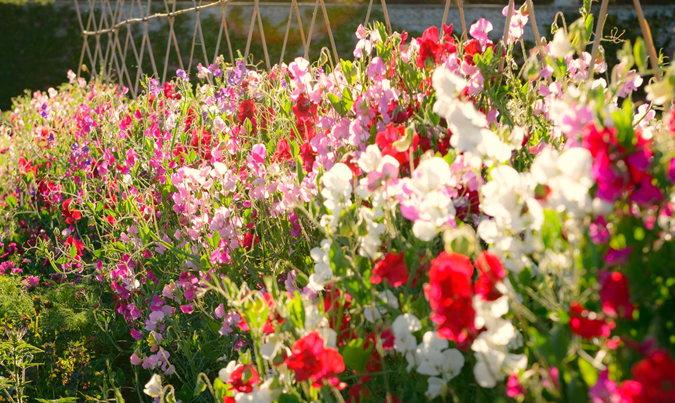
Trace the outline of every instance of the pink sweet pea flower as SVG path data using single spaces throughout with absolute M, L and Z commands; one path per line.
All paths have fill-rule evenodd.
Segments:
M 489 41 L 488 37 L 488 33 L 493 30 L 493 25 L 488 21 L 483 18 L 481 18 L 470 27 L 470 35 L 474 38 L 478 40 L 483 48 Z

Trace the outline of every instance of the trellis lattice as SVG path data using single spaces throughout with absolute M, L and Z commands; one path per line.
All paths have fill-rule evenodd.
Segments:
M 109 81 L 115 76 L 118 82 L 128 87 L 133 98 L 138 94 L 141 77 L 147 73 L 166 82 L 172 52 L 180 69 L 191 71 L 197 62 L 207 65 L 216 59 L 224 42 L 227 48 L 226 52 L 230 62 L 234 63 L 235 51 L 233 47 L 227 22 L 228 9 L 234 2 L 230 0 L 191 0 L 191 7 L 177 9 L 177 1 L 154 0 L 154 4 L 163 4 L 164 12 L 152 13 L 153 0 L 74 0 L 81 30 L 84 39 L 80 57 L 78 76 L 87 68 L 93 77 Z M 288 2 L 289 10 L 279 63 L 283 62 L 287 50 L 292 24 L 297 24 L 304 57 L 308 58 L 320 7 L 334 60 L 340 59 L 324 0 L 315 0 L 309 28 L 307 32 L 296 0 Z M 260 9 L 263 5 L 257 0 L 247 3 L 253 8 L 243 55 L 248 55 L 251 49 L 254 33 L 257 27 L 267 69 L 272 68 Z M 205 41 L 201 11 L 219 6 L 221 13 L 219 27 L 215 48 L 210 58 Z M 188 62 L 184 63 L 175 28 L 176 17 L 189 13 L 194 14 L 194 24 Z M 168 22 L 167 43 L 163 58 L 155 60 L 149 25 L 155 20 L 164 20 Z M 387 30 L 391 33 L 391 25 L 385 0 L 380 0 Z M 364 26 L 370 21 L 374 0 L 369 0 Z M 457 0 L 462 22 L 463 32 L 467 32 L 463 12 L 462 0 Z M 447 21 L 451 0 L 447 0 L 442 23 Z M 144 69 L 144 63 L 149 59 L 150 69 Z M 273 3 L 277 7 L 284 3 Z
M 73 0 L 83 37 L 83 43 L 78 70 L 78 77 L 84 69 L 90 69 L 91 77 L 98 77 L 108 82 L 114 78 L 121 84 L 129 88 L 131 96 L 135 98 L 140 89 L 141 78 L 147 74 L 166 82 L 172 52 L 179 68 L 190 72 L 197 63 L 207 66 L 219 56 L 224 38 L 230 63 L 234 63 L 235 56 L 228 24 L 228 8 L 234 4 L 234 0 L 188 0 L 188 7 L 177 9 L 178 1 L 172 0 Z M 288 16 L 279 63 L 283 63 L 292 26 L 295 19 L 305 59 L 308 57 L 320 7 L 334 60 L 338 61 L 339 55 L 324 0 L 315 0 L 309 29 L 306 35 L 298 0 L 290 0 Z M 263 51 L 266 69 L 271 69 L 271 64 L 262 16 L 260 11 L 261 7 L 270 5 L 278 7 L 285 3 L 262 3 L 258 0 L 253 0 L 247 3 L 235 3 L 253 7 L 243 56 L 249 56 L 256 26 Z M 216 43 L 211 58 L 207 50 L 201 12 L 218 6 L 221 12 Z M 194 15 L 193 29 L 188 61 L 184 63 L 176 31 L 176 18 L 186 14 Z M 163 57 L 156 60 L 150 35 L 151 29 L 150 24 L 166 20 L 167 26 L 166 50 Z M 639 0 L 633 0 L 655 73 L 654 78 L 659 81 L 658 60 L 648 24 L 643 15 Z M 596 59 L 603 25 L 606 17 L 608 0 L 602 0 L 592 53 L 592 60 Z M 530 16 L 531 26 L 541 58 L 545 57 L 537 24 L 532 0 L 525 0 Z M 468 35 L 462 0 L 456 0 L 463 36 Z M 503 37 L 507 37 L 515 0 L 508 0 L 509 7 Z M 387 32 L 391 33 L 391 25 L 385 0 L 380 0 Z M 442 25 L 446 25 L 452 0 L 446 0 L 442 21 Z M 368 24 L 375 0 L 369 0 L 364 26 Z M 153 3 L 156 7 L 163 7 L 163 12 L 152 12 Z M 88 67 L 84 67 L 85 59 Z

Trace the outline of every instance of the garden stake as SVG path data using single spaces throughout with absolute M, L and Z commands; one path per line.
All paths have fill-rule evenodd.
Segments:
M 174 27 L 174 17 L 169 16 L 168 18 L 170 34 L 169 39 L 168 37 L 167 52 L 165 58 L 165 64 L 162 79 L 164 81 L 166 81 L 166 77 L 170 52 L 171 40 L 173 39 L 174 44 L 180 68 L 183 69 L 183 64 L 182 59 L 175 34 Z M 168 15 L 169 12 L 167 0 L 164 0 L 165 9 Z M 176 2 L 173 2 L 172 8 L 172 12 L 175 12 Z M 131 30 L 127 27 L 128 32 Z
M 128 49 L 130 44 L 135 59 L 137 63 L 137 72 L 139 70 L 143 71 L 139 61 L 139 56 L 138 51 L 135 45 L 135 41 L 131 32 L 130 26 L 126 25 L 127 33 L 125 40 L 125 44 L 122 57 L 126 64 L 126 62 Z M 131 86 L 130 88 L 133 97 L 137 97 L 137 83 Z M 133 0 L 132 0 L 130 10 L 130 18 L 133 18 L 134 8 L 134 4 Z M 175 39 L 175 33 L 174 36 Z
M 599 49 L 600 42 L 602 38 L 602 33 L 606 16 L 608 5 L 608 0 L 603 0 L 597 25 L 596 27 L 594 40 L 592 49 L 588 75 L 587 77 L 590 81 L 592 79 L 594 72 L 595 63 Z
M 148 22 L 147 19 L 144 23 L 144 38 L 148 45 L 148 50 L 154 75 L 158 77 L 159 76 L 157 70 L 151 43 L 149 36 L 148 29 Z M 148 4 L 147 8 L 146 15 L 150 15 L 151 3 L 152 0 L 148 0 Z M 140 0 L 138 0 L 139 6 L 140 8 Z
M 271 70 L 271 66 L 270 64 L 267 46 L 263 27 L 261 14 L 259 10 L 259 0 L 255 0 L 255 6 L 258 19 L 258 24 L 260 32 L 263 48 L 267 70 Z
M 514 10 L 514 0 L 509 0 L 509 2 L 506 21 L 505 22 L 503 37 L 503 43 L 505 48 L 508 48 L 510 24 L 512 18 L 512 14 Z M 503 70 L 504 64 L 504 58 L 501 58 L 499 68 L 500 74 Z
M 115 46 L 119 52 L 119 56 L 122 60 L 121 67 L 122 69 L 120 73 L 120 81 L 122 83 L 125 72 L 127 77 L 127 82 L 132 92 L 132 97 L 135 98 L 136 96 L 131 79 L 129 72 L 126 65 L 126 52 L 122 52 L 121 46 L 119 38 L 119 31 L 115 30 L 114 33 L 114 42 Z M 121 20 L 124 10 L 124 0 L 123 0 L 115 18 L 112 22 L 114 24 L 117 19 L 117 15 Z M 112 52 L 117 52 L 114 48 Z M 115 59 L 117 63 L 117 55 Z M 118 63 L 118 70 L 120 68 Z
M 366 27 L 369 21 L 369 19 L 373 4 L 373 0 L 371 0 L 369 1 L 369 5 L 367 11 L 367 12 L 363 26 Z
M 538 48 L 538 52 L 539 52 L 542 59 L 542 63 L 545 63 L 546 55 L 542 46 L 541 42 L 541 38 L 536 21 L 535 13 L 533 5 L 532 0 L 527 0 L 528 8 L 529 16 L 530 14 L 532 20 L 531 23 L 536 44 Z
M 86 30 L 83 24 L 81 14 L 76 0 L 74 0 L 76 12 L 84 41 L 83 48 L 77 73 L 77 77 L 79 77 L 81 72 L 82 66 L 84 59 L 85 48 L 88 55 L 89 61 L 91 65 L 91 72 L 92 76 L 95 76 L 95 71 L 93 59 L 89 45 L 88 40 L 88 36 L 84 33 L 89 30 L 91 19 L 91 8 L 90 11 L 90 15 L 88 20 Z
M 285 35 L 280 58 L 280 64 L 283 63 L 283 59 L 285 52 L 291 24 L 292 20 L 293 11 L 295 10 L 296 16 L 298 23 L 303 50 L 306 48 L 306 44 L 303 27 L 302 21 L 300 17 L 296 0 L 292 0 L 291 8 L 289 13 L 289 17 L 288 21 Z
M 214 62 L 217 58 L 219 48 L 223 32 L 224 30 L 225 35 L 231 62 L 233 66 L 234 63 L 233 53 L 229 36 L 226 19 L 227 12 L 227 8 L 229 5 L 229 3 L 224 5 L 221 2 L 221 22 L 219 31 L 219 35 L 217 40 L 216 49 L 214 53 Z
M 318 12 L 319 0 L 316 0 L 314 11 L 313 13 L 309 31 L 307 39 L 307 45 L 305 49 L 304 59 L 308 59 L 308 54 L 311 42 L 314 27 L 317 13 Z
M 256 18 L 257 8 L 254 7 L 251 20 L 247 41 L 244 54 L 244 57 L 248 58 L 249 51 L 251 43 L 253 31 L 254 30 Z
M 444 11 L 444 13 L 441 28 L 442 29 L 446 24 L 450 6 L 451 0 L 446 0 Z
M 328 16 L 325 6 L 324 0 L 320 0 L 325 21 L 325 23 L 328 33 L 333 51 L 336 62 L 336 63 L 339 62 L 339 59 L 333 35 Z M 384 7 L 384 1 L 386 0 L 382 0 L 382 3 Z M 385 12 L 385 17 L 388 19 L 386 16 L 386 9 Z
M 661 80 L 659 68 L 658 57 L 653 40 L 651 32 L 649 25 L 644 16 L 642 8 L 639 0 L 633 0 L 635 9 L 637 13 L 642 32 L 646 43 L 654 73 L 654 78 L 657 82 Z
M 392 33 L 390 21 L 388 14 L 386 3 L 386 0 L 381 0 L 385 21 L 388 35 L 391 35 Z
M 457 0 L 458 2 L 458 6 L 460 14 L 461 23 L 462 27 L 462 32 L 463 38 L 467 38 L 467 34 L 465 18 L 463 8 L 463 1 L 461 0 Z

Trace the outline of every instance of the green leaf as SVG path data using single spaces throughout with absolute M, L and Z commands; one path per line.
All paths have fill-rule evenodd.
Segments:
M 354 102 L 351 92 L 349 88 L 345 87 L 342 94 L 342 102 L 345 109 L 345 113 L 351 110 Z
M 218 401 L 223 401 L 224 396 L 226 396 L 227 392 L 228 389 L 226 385 L 220 378 L 216 378 L 213 385 L 215 391 L 217 396 Z
M 590 39 L 591 33 L 593 32 L 594 20 L 593 14 L 588 14 L 585 21 L 585 33 L 584 42 L 588 42 Z
M 328 98 L 333 107 L 336 111 L 336 112 L 342 116 L 346 116 L 346 111 L 343 104 L 341 100 L 337 95 L 333 94 L 327 94 Z
M 354 71 L 352 62 L 348 60 L 340 60 L 341 69 L 347 81 L 350 86 L 353 85 L 354 79 L 353 71 L 354 73 Z
M 553 210 L 547 209 L 544 212 L 544 223 L 541 231 L 542 239 L 546 248 L 552 248 L 556 246 L 560 239 L 562 234 L 562 228 L 563 224 L 561 219 L 558 213 Z
M 219 247 L 220 239 L 220 235 L 218 231 L 214 231 L 212 235 L 211 242 L 212 247 L 217 248 Z
M 72 258 L 75 258 L 77 255 L 77 248 L 75 246 L 71 246 L 69 253 Z
M 305 313 L 304 306 L 300 297 L 299 292 L 295 291 L 293 299 L 289 306 L 290 312 L 291 321 L 297 328 L 304 329 L 305 317 Z
M 632 103 L 630 100 L 626 99 L 623 104 L 622 109 L 611 114 L 612 118 L 614 121 L 618 139 L 621 144 L 625 147 L 631 147 L 634 139 L 635 139 L 635 134 L 632 123 L 633 117 L 633 112 Z
M 578 362 L 579 369 L 583 380 L 589 387 L 594 385 L 597 381 L 598 377 L 597 369 L 592 366 L 589 362 L 579 357 Z
M 299 154 L 300 150 L 298 145 L 296 141 L 292 140 L 290 143 L 290 146 L 293 157 L 295 157 Z
M 16 207 L 17 203 L 17 199 L 16 197 L 12 195 L 9 195 L 5 197 L 5 201 L 10 209 L 12 209 Z
M 300 397 L 296 396 L 298 395 L 285 393 L 278 397 L 278 403 L 301 403 Z
M 633 54 L 637 65 L 640 72 L 643 72 L 647 67 L 647 52 L 644 40 L 640 37 L 638 37 L 634 45 L 633 50 Z
M 206 391 L 206 383 L 199 377 L 196 384 L 193 394 L 193 396 L 197 396 L 203 392 L 205 389 Z
M 291 116 L 292 106 L 290 99 L 286 98 L 284 98 L 284 100 L 281 104 L 282 109 L 287 116 Z
M 349 367 L 361 373 L 365 371 L 365 367 L 371 355 L 372 345 L 366 349 L 363 348 L 365 343 L 361 338 L 350 340 L 349 344 L 340 348 L 340 352 L 343 357 L 345 364 Z

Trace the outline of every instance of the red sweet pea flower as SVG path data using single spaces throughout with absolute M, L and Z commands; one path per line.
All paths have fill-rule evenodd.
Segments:
M 388 329 L 383 330 L 381 334 L 380 333 L 380 338 L 382 342 L 383 349 L 387 350 L 389 349 L 393 349 L 394 345 L 395 337 L 391 328 L 386 328 Z
M 27 174 L 31 172 L 35 174 L 37 174 L 37 168 L 39 167 L 32 165 L 33 161 L 20 156 L 19 163 L 20 172 Z
M 584 131 L 582 139 L 582 143 L 583 147 L 589 150 L 595 159 L 602 150 L 609 154 L 610 146 L 618 146 L 618 141 L 616 128 L 604 128 L 600 130 L 592 123 L 590 123 L 584 127 Z
M 320 337 L 318 332 L 312 332 L 296 341 L 291 350 L 292 355 L 285 360 L 286 366 L 295 372 L 296 381 L 301 382 L 311 379 L 313 386 L 319 388 L 326 382 L 333 386 L 341 386 L 336 374 L 343 372 L 345 368 L 344 362 L 342 357 L 336 349 L 324 347 L 324 340 Z
M 81 213 L 77 210 L 70 210 L 70 205 L 74 198 L 69 198 L 62 203 L 62 213 L 65 218 L 66 223 L 71 224 L 75 223 L 81 219 Z
M 431 27 L 424 31 L 422 37 L 418 39 L 419 49 L 416 61 L 418 69 L 424 69 L 426 66 L 427 59 L 431 58 L 431 61 L 434 66 L 439 62 L 443 51 L 443 48 L 439 41 L 438 27 Z
M 608 337 L 615 323 L 609 323 L 603 319 L 599 319 L 597 313 L 589 311 L 576 301 L 575 301 L 571 303 L 569 314 L 571 318 L 569 323 L 573 333 L 581 336 L 586 339 L 590 339 L 594 337 Z
M 307 140 L 300 148 L 300 155 L 303 165 L 303 169 L 307 172 L 312 172 L 314 162 L 318 153 L 314 151 L 310 143 Z
M 502 295 L 501 292 L 496 289 L 496 284 L 506 276 L 506 271 L 503 266 L 498 257 L 488 252 L 482 252 L 475 263 L 477 268 L 479 269 L 479 278 L 475 284 L 475 288 L 476 294 L 481 295 L 486 301 L 494 301 Z
M 443 37 L 444 44 L 443 45 L 446 53 L 451 54 L 456 52 L 456 47 L 454 42 L 454 38 L 452 36 L 453 28 L 453 24 L 448 25 L 444 25 L 442 26 L 444 36 Z
M 348 394 L 350 399 L 349 401 L 352 403 L 360 403 L 362 400 L 362 398 L 368 401 L 370 397 L 370 394 L 362 385 L 359 384 L 352 386 L 349 390 Z
M 73 235 L 71 235 L 65 240 L 65 245 L 71 248 L 75 246 L 77 252 L 77 256 L 81 256 L 84 248 L 84 244 L 76 239 Z
M 476 316 L 472 301 L 473 291 L 471 280 L 474 269 L 469 258 L 461 254 L 442 252 L 436 259 L 432 260 L 429 275 L 429 284 L 425 285 L 424 290 L 425 295 L 428 300 L 433 311 L 430 318 L 434 323 L 439 324 L 438 335 L 442 338 L 462 343 L 471 337 L 475 331 L 474 321 Z
M 416 132 L 413 137 L 413 142 L 407 151 L 399 152 L 394 145 L 395 142 L 405 136 L 405 128 L 402 126 L 395 127 L 393 122 L 386 127 L 385 131 L 379 132 L 377 133 L 375 141 L 378 146 L 382 151 L 382 156 L 389 155 L 395 158 L 401 166 L 405 166 L 408 164 L 411 150 L 415 151 L 419 142 L 419 136 Z
M 164 96 L 169 99 L 181 100 L 182 96 L 174 91 L 174 87 L 173 84 L 167 82 L 167 83 L 164 84 L 163 89 Z
M 598 272 L 599 283 L 602 287 L 599 294 L 603 304 L 603 312 L 608 315 L 614 316 L 619 315 L 626 318 L 632 318 L 632 314 L 635 306 L 630 302 L 630 297 L 627 278 L 622 274 L 618 272 L 610 272 L 602 270 Z
M 245 250 L 250 251 L 253 247 L 254 245 L 259 243 L 259 238 L 256 234 L 255 237 L 251 232 L 247 232 L 244 237 L 242 244 Z
M 313 121 L 317 111 L 317 105 L 311 102 L 304 94 L 300 94 L 296 102 L 292 107 L 292 111 L 296 116 L 299 122 Z
M 252 127 L 252 134 L 256 134 L 257 130 L 256 120 L 255 118 L 257 111 L 255 104 L 253 99 L 248 99 L 241 102 L 238 106 L 238 113 L 237 117 L 240 124 L 244 123 L 247 118 L 250 120 Z
M 377 263 L 372 272 L 370 280 L 372 284 L 380 284 L 384 279 L 393 287 L 397 287 L 406 284 L 408 281 L 409 275 L 406 266 L 403 252 L 397 254 L 391 253 L 387 254 L 385 258 Z
M 643 360 L 634 365 L 632 369 L 633 379 L 629 384 L 632 396 L 632 403 L 669 403 L 675 401 L 675 362 L 669 354 L 667 350 L 660 349 L 653 351 Z M 624 389 L 623 383 L 621 388 Z
M 181 165 L 184 163 L 185 157 L 186 152 L 187 154 L 187 150 L 185 147 L 182 143 L 178 142 L 175 147 L 172 151 L 172 155 L 175 159 L 177 156 Z
M 210 160 L 211 156 L 211 150 L 212 136 L 209 132 L 202 128 L 196 128 L 191 132 L 192 136 L 190 144 L 191 148 L 201 155 L 202 158 L 206 160 Z
M 231 385 L 230 390 L 234 390 L 245 393 L 251 393 L 254 386 L 260 383 L 260 378 L 258 372 L 252 364 L 246 364 L 238 367 L 231 373 L 228 383 Z
M 465 45 L 464 52 L 464 61 L 470 65 L 474 65 L 473 58 L 475 54 L 482 54 L 482 49 L 480 43 L 477 39 L 472 39 Z
M 280 162 L 290 161 L 293 157 L 291 153 L 290 145 L 286 139 L 281 139 L 277 144 L 277 150 L 273 157 L 273 161 Z

